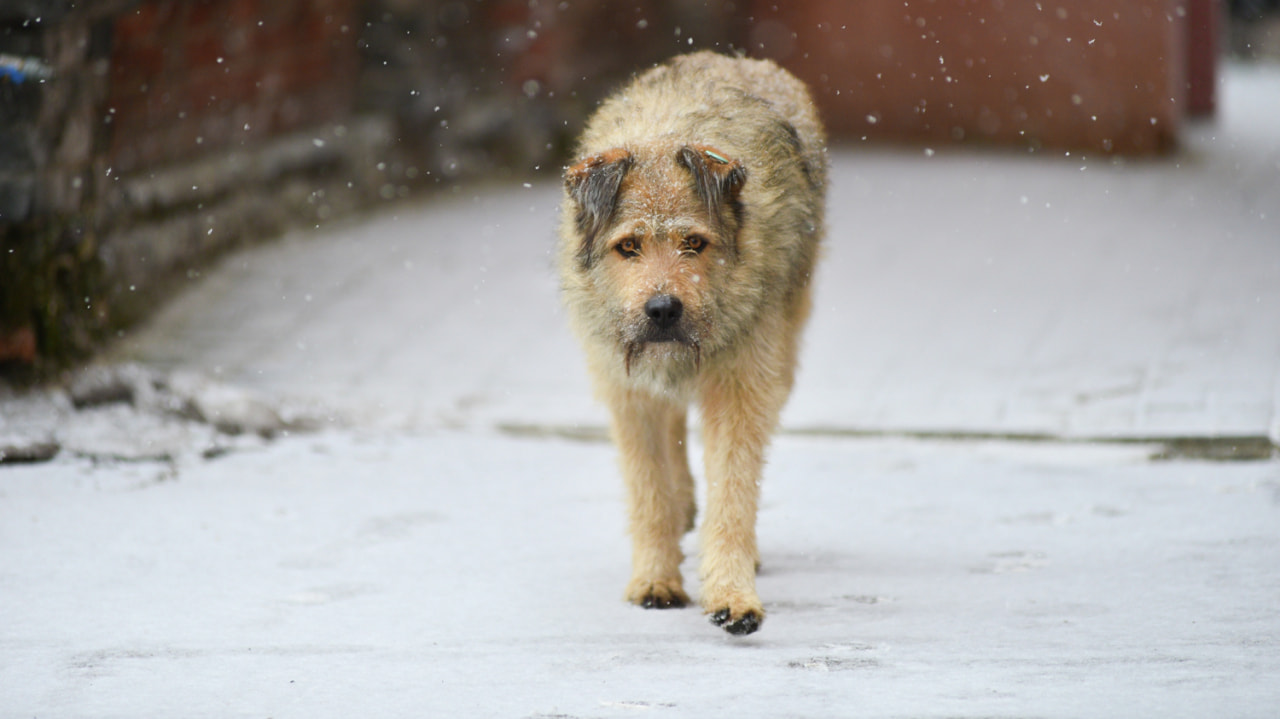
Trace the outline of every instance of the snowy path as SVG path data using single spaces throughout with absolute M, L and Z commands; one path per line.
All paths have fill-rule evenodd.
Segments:
M 761 515 L 762 594 L 770 613 L 762 632 L 740 640 L 711 627 L 698 610 L 644 611 L 619 600 L 628 569 L 619 490 L 608 446 L 448 433 L 414 437 L 342 433 L 300 437 L 180 468 L 176 481 L 153 465 L 100 468 L 61 463 L 4 469 L 0 503 L 0 655 L 0 716 L 495 716 L 514 717 L 819 716 L 1268 717 L 1280 703 L 1280 625 L 1273 607 L 1280 592 L 1280 464 L 1151 464 L 1140 449 L 785 439 L 775 449 Z

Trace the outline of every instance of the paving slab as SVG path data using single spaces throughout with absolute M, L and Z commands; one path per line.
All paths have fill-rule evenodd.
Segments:
M 206 462 L 92 464 L 70 457 L 0 472 L 0 716 L 342 717 L 351 716 L 662 717 L 722 716 L 1021 717 L 1271 717 L 1280 703 L 1280 614 L 1280 463 L 1150 463 L 1139 447 L 782 438 L 774 449 L 760 514 L 761 592 L 769 614 L 760 633 L 737 639 L 710 625 L 698 609 L 642 610 L 620 599 L 629 569 L 620 490 L 609 445 L 453 431 L 413 434 L 340 431 L 287 439 Z

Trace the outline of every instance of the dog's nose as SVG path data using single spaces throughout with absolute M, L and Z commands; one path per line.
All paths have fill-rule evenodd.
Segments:
M 656 295 L 648 300 L 644 306 L 645 313 L 656 326 L 661 329 L 669 329 L 681 318 L 683 307 L 681 301 L 676 297 L 669 295 Z

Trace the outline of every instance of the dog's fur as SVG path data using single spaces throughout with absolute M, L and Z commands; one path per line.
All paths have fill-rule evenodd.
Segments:
M 757 502 L 766 446 L 793 382 L 799 336 L 810 307 L 810 281 L 823 228 L 826 163 L 824 134 L 805 85 L 772 63 L 702 52 L 678 57 L 643 74 L 600 106 L 582 134 L 577 162 L 566 170 L 558 259 L 571 321 L 585 348 L 596 391 L 612 412 L 612 432 L 628 493 L 633 567 L 625 598 L 646 607 L 681 607 L 689 600 L 682 586 L 680 536 L 694 526 L 695 502 L 685 443 L 687 407 L 692 400 L 701 404 L 708 502 L 702 528 L 702 606 L 715 623 L 738 635 L 757 630 L 765 614 L 755 590 Z

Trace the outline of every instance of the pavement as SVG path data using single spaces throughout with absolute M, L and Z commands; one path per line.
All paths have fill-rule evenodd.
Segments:
M 1280 696 L 1280 282 L 1280 70 L 1230 65 L 1216 122 L 1187 129 L 1185 150 L 1170 159 L 1121 161 L 1044 153 L 844 146 L 834 149 L 828 237 L 798 383 L 769 459 L 760 516 L 762 631 L 739 639 L 710 626 L 698 610 L 644 611 L 620 601 L 628 570 L 620 480 L 561 308 L 550 254 L 559 189 L 553 177 L 509 186 L 459 186 L 428 200 L 304 231 L 227 257 L 64 390 L 0 398 L 0 444 L 39 460 L 0 467 L 0 716 L 482 716 L 541 717 L 726 716 L 1274 717 Z M 696 597 L 695 558 L 684 569 Z

